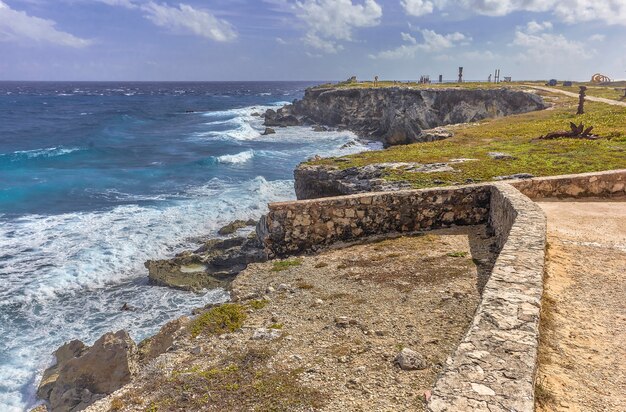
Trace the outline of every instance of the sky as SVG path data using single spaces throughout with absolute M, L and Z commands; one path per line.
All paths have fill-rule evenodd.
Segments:
M 465 80 L 484 80 L 497 69 L 514 80 L 546 79 L 589 80 L 594 73 L 600 72 L 614 79 L 626 79 L 626 0 L 186 0 L 182 2 L 169 0 L 0 0 L 0 80 L 214 81 L 237 80 L 340 80 L 355 75 L 360 79 L 371 79 L 376 75 L 383 79 L 411 80 L 427 74 L 434 80 L 441 73 L 445 79 L 454 79 L 459 66 L 464 66 Z

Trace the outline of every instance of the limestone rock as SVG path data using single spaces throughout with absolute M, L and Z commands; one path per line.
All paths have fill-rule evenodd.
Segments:
M 242 220 L 236 220 L 222 227 L 218 230 L 218 234 L 223 236 L 235 233 L 238 230 L 244 228 L 248 226 L 255 226 L 257 222 L 251 219 L 246 221 Z M 272 134 L 270 133 L 263 133 L 266 134 Z
M 264 119 L 265 117 L 264 125 L 273 127 L 278 126 L 278 127 L 295 126 L 301 125 L 301 121 L 297 117 L 291 113 L 290 107 L 285 107 L 274 111 L 273 109 L 269 109 L 265 112 Z
M 534 175 L 527 173 L 520 173 L 511 175 L 503 176 L 498 176 L 493 179 L 498 181 L 505 180 L 526 179 L 529 179 L 535 177 Z
M 265 113 L 265 126 L 291 126 L 305 123 L 324 125 L 353 131 L 361 137 L 381 141 L 386 146 L 436 140 L 448 137 L 446 134 L 422 133 L 422 131 L 449 124 L 472 122 L 487 118 L 523 113 L 546 108 L 542 98 L 535 94 L 509 89 L 482 89 L 474 90 L 458 88 L 438 89 L 417 89 L 396 87 L 378 88 L 347 88 L 319 87 L 305 90 L 304 98 L 275 111 L 270 109 Z
M 515 159 L 515 157 L 507 153 L 497 152 L 489 152 L 488 155 L 490 157 L 493 159 L 498 160 L 510 160 Z
M 403 348 L 401 352 L 395 357 L 394 362 L 403 370 L 419 370 L 424 369 L 428 366 L 425 358 L 419 353 L 408 348 Z
M 96 341 L 92 347 L 86 347 L 81 341 L 73 341 L 59 348 L 55 353 L 57 357 L 57 364 L 46 370 L 38 391 L 38 396 L 49 402 L 51 412 L 71 412 L 83 409 L 95 401 L 127 384 L 136 373 L 138 368 L 138 358 L 137 347 L 126 331 L 121 330 L 115 333 L 109 332 Z
M 225 239 L 215 239 L 207 241 L 201 247 L 194 251 L 188 251 L 180 253 L 173 258 L 161 260 L 148 260 L 145 265 L 149 272 L 148 276 L 151 284 L 185 290 L 198 291 L 211 288 L 226 287 L 239 272 L 246 268 L 249 263 L 262 262 L 267 261 L 267 255 L 256 235 L 250 238 L 240 237 Z M 239 225 L 250 226 L 257 222 L 251 221 L 239 221 Z
M 139 344 L 139 354 L 142 364 L 157 357 L 170 349 L 178 337 L 186 333 L 188 324 L 190 323 L 190 318 L 183 316 L 165 324 L 156 335 L 146 339 Z
M 257 328 L 259 329 L 256 329 L 251 339 L 256 340 L 270 340 L 277 339 L 281 335 L 279 331 L 275 329 L 261 328 Z

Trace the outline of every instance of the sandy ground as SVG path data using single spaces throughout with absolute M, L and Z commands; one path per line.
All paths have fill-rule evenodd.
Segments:
M 542 316 L 538 377 L 538 411 L 626 411 L 626 198 L 620 201 L 550 202 L 539 203 L 548 216 L 548 255 Z
M 116 410 L 144 411 L 157 406 L 159 411 L 200 410 L 283 411 L 424 411 L 424 393 L 431 388 L 447 357 L 455 350 L 470 324 L 480 298 L 480 293 L 493 263 L 490 238 L 485 235 L 483 226 L 431 232 L 420 236 L 408 236 L 356 245 L 298 258 L 298 264 L 277 272 L 274 262 L 250 265 L 233 283 L 233 292 L 239 304 L 248 305 L 255 299 L 266 301 L 266 306 L 249 311 L 241 330 L 218 336 L 204 335 L 178 342 L 176 349 L 161 357 L 127 388 L 92 407 L 90 411 L 106 411 L 116 401 Z M 422 370 L 402 370 L 393 360 L 403 347 L 419 352 L 426 362 Z M 244 376 L 248 368 L 237 356 L 251 352 L 267 354 L 261 359 L 257 356 L 253 368 L 258 376 L 252 378 Z M 316 399 L 314 403 L 292 404 L 288 393 L 298 391 Z M 266 375 L 277 381 L 286 373 L 290 374 L 289 385 L 273 383 L 273 389 L 264 392 Z M 262 328 L 273 328 L 277 338 L 254 338 Z M 213 401 L 198 400 L 197 396 L 206 396 L 207 391 L 217 394 Z

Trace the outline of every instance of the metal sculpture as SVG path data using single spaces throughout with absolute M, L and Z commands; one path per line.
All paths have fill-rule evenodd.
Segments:
M 597 73 L 592 76 L 591 81 L 593 83 L 598 83 L 611 82 L 611 80 L 608 76 L 598 73 Z

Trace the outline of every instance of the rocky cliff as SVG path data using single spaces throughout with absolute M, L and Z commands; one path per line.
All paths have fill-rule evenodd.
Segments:
M 381 141 L 387 146 L 432 140 L 431 136 L 423 135 L 422 130 L 444 125 L 477 121 L 484 119 L 528 112 L 546 108 L 542 98 L 534 94 L 505 88 L 497 89 L 467 89 L 457 88 L 435 89 L 394 88 L 313 88 L 307 89 L 303 98 L 276 111 L 269 109 L 265 115 L 265 126 L 290 126 L 306 124 L 317 124 L 348 129 L 365 138 Z

